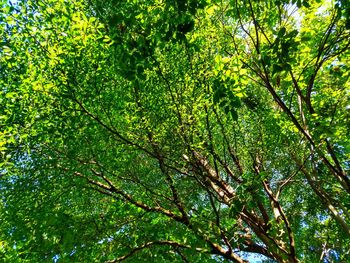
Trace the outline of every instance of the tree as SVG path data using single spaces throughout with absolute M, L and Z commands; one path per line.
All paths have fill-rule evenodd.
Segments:
M 0 50 L 1 58 L 1 171 L 1 254 L 6 262 L 66 261 L 79 262 L 151 262 L 247 262 L 256 254 L 263 260 L 277 262 L 349 261 L 350 230 L 349 131 L 349 83 L 350 7 L 347 1 L 204 1 L 200 0 L 154 1 L 80 1 L 48 0 L 3 2 L 0 24 L 3 35 Z

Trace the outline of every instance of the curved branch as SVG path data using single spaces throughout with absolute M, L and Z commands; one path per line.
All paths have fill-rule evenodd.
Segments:
M 180 248 L 184 248 L 191 249 L 191 247 L 187 245 L 179 243 L 179 242 L 167 240 L 160 240 L 156 241 L 151 241 L 144 244 L 140 246 L 133 248 L 130 252 L 125 255 L 113 260 L 107 261 L 104 263 L 112 263 L 119 262 L 123 261 L 132 256 L 136 253 L 140 251 L 148 248 L 152 246 L 159 245 L 164 245 L 173 247 L 176 249 Z M 202 249 L 196 248 L 197 251 L 205 252 Z

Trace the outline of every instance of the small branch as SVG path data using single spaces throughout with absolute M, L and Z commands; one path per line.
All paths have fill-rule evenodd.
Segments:
M 174 247 L 176 249 L 180 248 L 184 248 L 191 249 L 191 247 L 187 245 L 179 243 L 175 241 L 165 240 L 160 240 L 158 241 L 151 241 L 144 244 L 140 246 L 133 248 L 130 252 L 125 255 L 113 260 L 107 261 L 104 263 L 114 263 L 123 261 L 132 256 L 136 253 L 140 251 L 148 248 L 152 246 L 159 245 L 164 246 L 162 245 Z M 198 251 L 203 252 L 206 251 L 198 248 L 196 248 L 196 249 Z

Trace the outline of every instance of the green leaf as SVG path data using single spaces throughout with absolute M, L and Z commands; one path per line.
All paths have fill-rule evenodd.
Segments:
M 285 35 L 286 31 L 286 29 L 287 28 L 284 27 L 280 28 L 280 29 L 277 35 L 278 35 L 279 38 L 281 38 Z

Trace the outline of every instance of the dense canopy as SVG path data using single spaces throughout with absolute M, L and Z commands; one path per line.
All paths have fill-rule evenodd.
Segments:
M 350 262 L 350 2 L 346 0 L 122 0 L 2 0 L 0 6 L 0 262 L 313 262 Z

